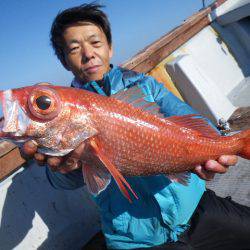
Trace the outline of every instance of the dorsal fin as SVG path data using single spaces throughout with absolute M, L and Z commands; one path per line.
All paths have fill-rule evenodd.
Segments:
M 149 94 L 148 96 L 140 85 L 136 85 L 134 86 L 123 90 L 111 96 L 121 101 L 129 104 L 137 108 L 139 108 L 149 113 L 157 116 L 164 119 L 164 115 L 160 111 L 160 106 L 153 102 L 147 100 L 152 98 Z M 188 114 L 190 115 L 168 117 L 167 120 L 168 120 L 183 127 L 199 134 L 205 137 L 210 138 L 217 138 L 219 135 L 216 130 L 212 128 L 205 119 L 197 114 Z
M 176 116 L 168 117 L 167 120 L 179 125 L 187 129 L 191 129 L 193 131 L 198 132 L 198 134 L 208 138 L 217 138 L 220 136 L 216 130 L 203 118 L 197 114 L 190 114 L 188 115 L 180 116 Z
M 111 96 L 111 97 L 119 100 L 125 103 L 127 103 L 135 107 L 143 110 L 149 113 L 157 116 L 162 118 L 164 117 L 162 113 L 160 111 L 160 107 L 154 102 L 148 100 L 152 99 L 151 95 L 146 94 L 142 87 L 139 85 L 135 85 L 135 86 L 122 90 L 115 94 Z

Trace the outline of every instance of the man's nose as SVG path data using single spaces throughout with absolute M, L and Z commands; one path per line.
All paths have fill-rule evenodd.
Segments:
M 83 63 L 85 63 L 89 61 L 90 59 L 94 58 L 94 49 L 90 46 L 85 46 L 85 47 L 83 51 L 82 59 Z

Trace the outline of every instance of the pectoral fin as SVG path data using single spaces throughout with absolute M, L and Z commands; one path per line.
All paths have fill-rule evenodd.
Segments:
M 97 164 L 93 165 L 84 164 L 82 168 L 83 177 L 87 187 L 90 193 L 97 195 L 101 192 L 106 189 L 106 187 L 110 184 L 111 178 L 111 177 L 108 171 L 104 167 L 99 165 L 99 167 Z
M 191 173 L 186 171 L 186 172 L 171 174 L 166 175 L 166 177 L 170 179 L 173 182 L 177 182 L 185 186 L 189 186 L 188 185 L 190 182 Z
M 119 188 L 125 197 L 131 202 L 132 202 L 129 193 L 126 188 L 126 187 L 129 189 L 136 199 L 138 199 L 137 195 L 136 195 L 129 184 L 122 175 L 116 168 L 110 160 L 102 153 L 97 144 L 95 140 L 96 139 L 91 139 L 90 142 L 93 152 L 100 160 L 114 178 Z

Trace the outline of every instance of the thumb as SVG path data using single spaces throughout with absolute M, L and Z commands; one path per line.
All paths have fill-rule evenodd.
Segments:
M 63 173 L 67 173 L 82 167 L 82 161 L 77 158 L 69 157 L 62 163 L 62 164 L 58 170 L 59 172 Z
M 37 151 L 37 143 L 35 141 L 31 140 L 26 142 L 25 142 L 21 148 L 20 150 L 23 157 L 26 158 L 30 158 L 34 156 Z

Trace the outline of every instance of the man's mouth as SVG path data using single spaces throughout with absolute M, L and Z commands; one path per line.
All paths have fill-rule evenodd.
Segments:
M 90 74 L 95 73 L 99 70 L 100 66 L 101 65 L 94 65 L 96 66 L 91 66 L 86 68 L 84 71 L 88 73 L 92 73 Z

